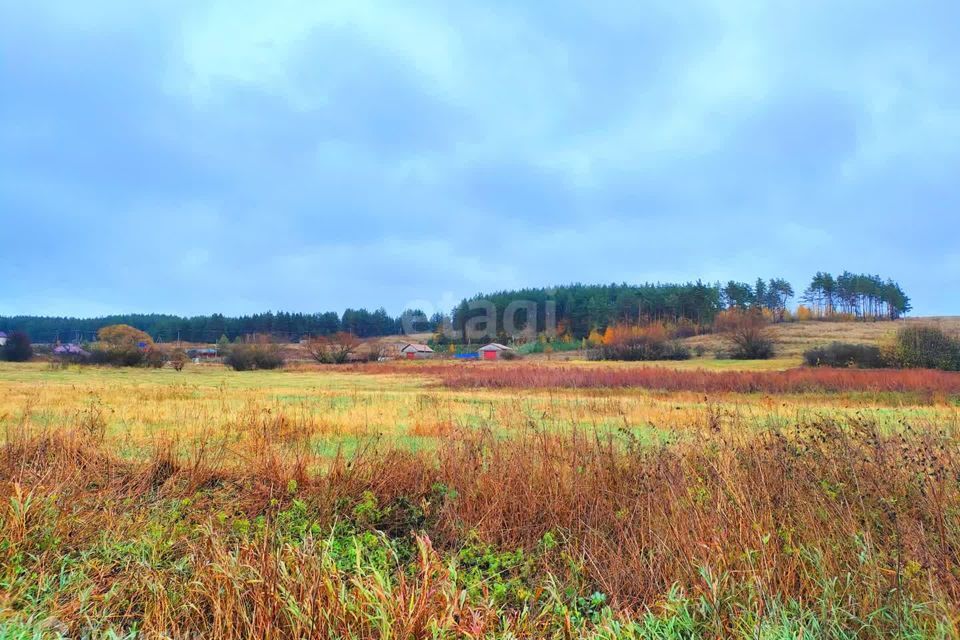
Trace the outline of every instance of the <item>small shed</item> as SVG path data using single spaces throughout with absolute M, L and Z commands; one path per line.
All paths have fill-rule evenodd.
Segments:
M 409 343 L 399 350 L 401 357 L 408 359 L 416 359 L 429 358 L 433 356 L 434 352 L 432 348 L 425 344 Z
M 0 331 L 0 346 L 4 346 L 5 345 L 7 341 L 7 337 L 8 337 L 6 333 L 2 331 Z
M 493 342 L 483 346 L 477 352 L 482 360 L 495 360 L 500 358 L 503 353 L 507 352 L 511 352 L 515 351 L 511 348 L 502 344 Z

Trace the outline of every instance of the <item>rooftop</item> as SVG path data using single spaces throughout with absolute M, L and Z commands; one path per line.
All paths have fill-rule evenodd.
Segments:
M 403 351 L 428 352 L 433 352 L 432 348 L 425 344 L 409 343 L 400 349 Z
M 492 342 L 478 349 L 480 351 L 494 351 L 509 350 L 513 350 L 512 348 L 499 343 Z

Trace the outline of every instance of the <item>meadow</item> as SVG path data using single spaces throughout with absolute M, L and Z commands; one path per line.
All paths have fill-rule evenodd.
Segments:
M 386 363 L 343 367 L 295 366 L 279 371 L 232 372 L 216 365 L 190 365 L 183 371 L 0 363 L 0 492 L 0 637 L 427 638 L 692 638 L 955 638 L 960 607 L 960 373 L 781 370 L 784 366 L 702 360 L 663 367 L 601 363 Z

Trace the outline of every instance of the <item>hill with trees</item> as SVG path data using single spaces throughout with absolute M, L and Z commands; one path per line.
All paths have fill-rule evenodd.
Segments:
M 702 326 L 711 325 L 719 313 L 727 309 L 757 309 L 767 311 L 772 321 L 786 320 L 790 302 L 795 295 L 792 285 L 783 278 L 758 279 L 753 283 L 733 281 L 709 284 L 699 281 L 680 284 L 670 283 L 588 285 L 578 284 L 548 288 L 534 288 L 477 295 L 462 301 L 454 311 L 451 321 L 456 332 L 463 332 L 470 319 L 485 314 L 484 303 L 492 302 L 497 312 L 497 327 L 504 327 L 504 315 L 514 313 L 514 326 L 544 331 L 549 323 L 555 320 L 558 332 L 578 339 L 586 337 L 594 330 L 603 331 L 609 326 L 665 322 L 677 323 L 685 321 Z M 895 319 L 910 311 L 910 301 L 897 282 L 875 276 L 845 272 L 835 279 L 827 276 L 834 283 L 830 289 L 831 306 L 819 305 L 811 316 L 824 319 Z M 804 300 L 821 300 L 820 285 L 826 274 L 818 273 L 805 293 Z M 524 301 L 535 302 L 536 317 L 525 317 Z

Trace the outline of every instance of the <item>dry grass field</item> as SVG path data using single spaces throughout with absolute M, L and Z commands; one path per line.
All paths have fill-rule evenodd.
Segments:
M 629 431 L 657 442 L 675 439 L 710 416 L 738 429 L 788 424 L 821 416 L 838 417 L 865 416 L 891 426 L 905 417 L 934 421 L 956 420 L 957 413 L 953 390 L 895 392 L 854 386 L 840 394 L 813 391 L 764 393 L 690 389 L 639 388 L 629 381 L 641 373 L 644 380 L 677 382 L 670 372 L 697 375 L 690 362 L 670 363 L 670 369 L 656 370 L 651 363 L 540 363 L 401 363 L 340 367 L 303 366 L 283 371 L 234 372 L 217 365 L 191 366 L 184 371 L 98 367 L 51 368 L 45 364 L 0 364 L 0 426 L 27 431 L 83 428 L 97 433 L 118 455 L 135 459 L 160 441 L 171 441 L 183 446 L 216 438 L 241 442 L 267 427 L 307 445 L 317 454 L 328 455 L 374 444 L 415 450 L 433 448 L 454 429 L 481 428 L 508 435 L 531 428 Z M 705 376 L 765 376 L 752 362 L 727 363 L 723 369 L 711 369 Z M 544 380 L 508 382 L 515 373 L 549 376 Z M 960 374 L 930 374 L 957 385 Z M 883 372 L 882 379 L 897 380 L 896 372 Z M 565 382 L 570 372 L 580 384 Z M 590 383 L 591 373 L 603 377 Z M 626 383 L 613 384 L 625 375 Z
M 814 321 L 781 323 L 773 325 L 771 330 L 777 349 L 777 356 L 783 362 L 788 362 L 792 365 L 799 364 L 804 351 L 836 341 L 866 344 L 879 344 L 890 336 L 900 327 L 913 324 L 934 325 L 951 334 L 960 334 L 960 317 L 927 317 L 903 319 L 893 322 L 834 322 Z M 722 337 L 714 335 L 707 335 L 689 338 L 684 341 L 691 348 L 701 344 L 710 353 L 724 350 Z
M 311 638 L 954 638 L 960 612 L 960 374 L 875 372 L 795 373 L 789 356 L 762 364 L 701 359 L 654 369 L 647 365 L 534 361 L 514 363 L 401 362 L 339 367 L 300 365 L 277 371 L 232 372 L 217 365 L 189 365 L 184 371 L 52 366 L 42 363 L 0 365 L 0 638 L 112 637 Z M 833 331 L 877 341 L 888 328 L 810 323 L 777 328 L 791 350 L 833 339 Z

